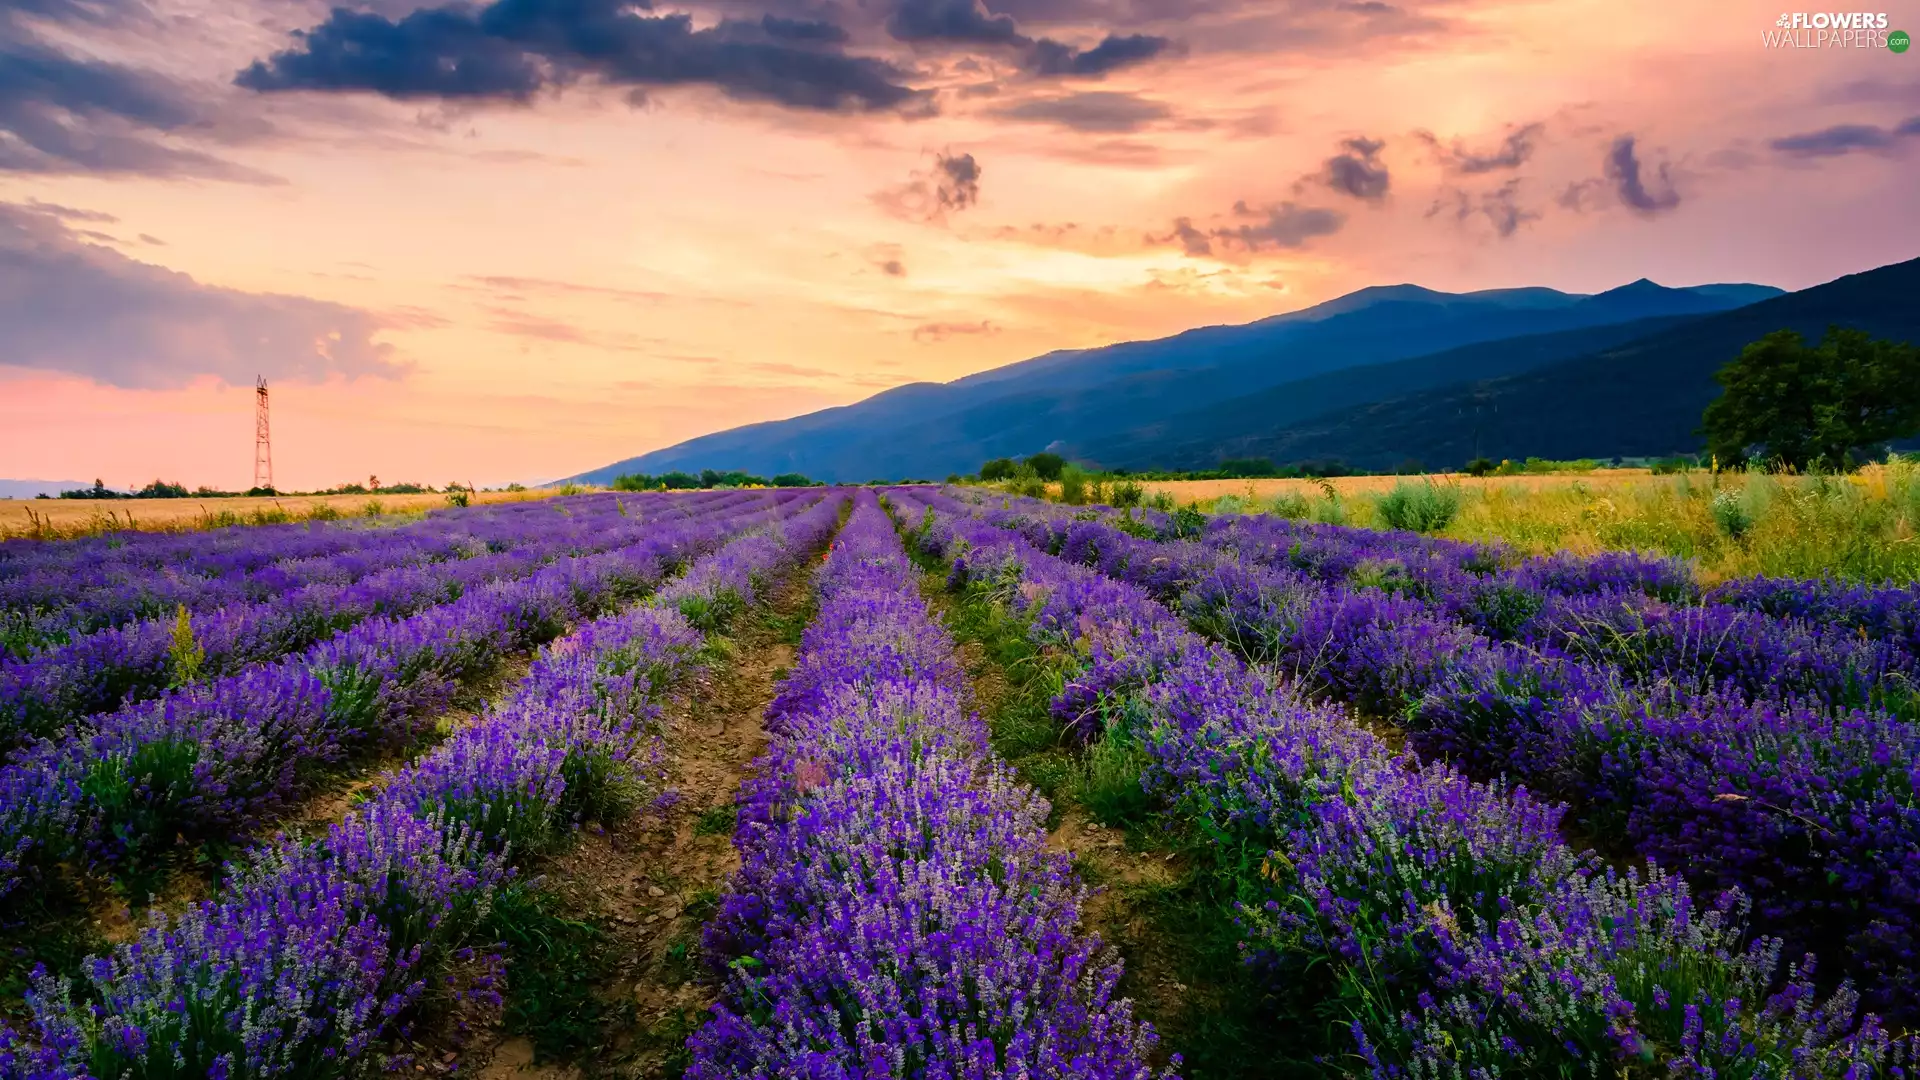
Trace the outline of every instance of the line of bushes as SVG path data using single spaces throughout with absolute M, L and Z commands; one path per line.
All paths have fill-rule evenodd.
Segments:
M 800 473 L 781 474 L 769 479 L 738 470 L 723 472 L 706 468 L 696 475 L 680 471 L 671 471 L 657 476 L 643 473 L 621 474 L 609 485 L 616 491 L 647 491 L 753 487 L 777 487 L 782 488 L 824 486 Z

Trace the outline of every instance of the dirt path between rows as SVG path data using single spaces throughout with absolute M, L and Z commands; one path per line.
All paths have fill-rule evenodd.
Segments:
M 1100 824 L 1074 796 L 1070 779 L 1049 784 L 1054 790 L 1044 792 L 1054 808 L 1048 819 L 1048 849 L 1069 852 L 1083 881 L 1095 890 L 1081 913 L 1084 928 L 1121 952 L 1125 970 L 1119 993 L 1134 1000 L 1136 1017 L 1161 1027 L 1168 1022 L 1180 1023 L 1200 995 L 1180 981 L 1177 949 L 1157 933 L 1152 919 L 1129 901 L 1140 889 L 1151 892 L 1173 888 L 1186 872 L 1175 854 L 1143 844 L 1126 829 Z M 922 595 L 950 628 L 956 629 L 957 652 L 968 677 L 972 705 L 989 724 L 1023 692 L 979 641 L 959 635 L 958 600 L 944 588 L 943 574 L 922 573 Z M 1079 761 L 1071 747 L 1057 747 L 1009 759 L 1019 769 L 1056 777 Z M 1166 1064 L 1167 1050 L 1162 1044 L 1159 1064 Z
M 611 829 L 587 829 L 570 849 L 534 867 L 566 916 L 591 924 L 602 935 L 599 946 L 612 961 L 608 983 L 595 989 L 623 1015 L 615 1030 L 573 1064 L 537 1063 L 533 1040 L 498 1035 L 462 1055 L 456 1072 L 497 1080 L 557 1080 L 588 1076 L 675 1077 L 684 1067 L 684 1042 L 714 1000 L 714 989 L 699 978 L 700 934 L 739 858 L 732 843 L 733 809 L 740 783 L 767 743 L 762 716 L 794 654 L 794 639 L 812 601 L 810 566 L 803 567 L 769 590 L 767 605 L 740 617 L 725 645 L 726 655 L 701 679 L 668 734 L 677 801 L 665 809 L 643 809 Z

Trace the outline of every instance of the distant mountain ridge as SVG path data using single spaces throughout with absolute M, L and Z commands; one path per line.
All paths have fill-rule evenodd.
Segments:
M 1421 394 L 1387 395 L 1281 426 L 1220 431 L 1216 438 L 1148 449 L 1144 454 L 1167 468 L 1198 468 L 1227 456 L 1269 456 L 1280 462 L 1310 457 L 1336 458 L 1362 468 L 1390 468 L 1409 459 L 1430 466 L 1458 465 L 1478 453 L 1490 458 L 1652 456 L 1693 451 L 1702 444 L 1696 432 L 1706 405 L 1720 393 L 1713 374 L 1748 343 L 1778 329 L 1792 329 L 1814 342 L 1833 324 L 1896 341 L 1920 341 L 1920 258 L 1867 271 L 1714 315 L 1685 320 L 1656 332 L 1516 374 L 1457 382 Z
M 1051 353 L 945 383 L 915 383 L 896 387 L 854 404 L 718 432 L 584 473 L 571 479 L 602 484 L 623 473 L 739 469 L 763 475 L 794 472 L 833 481 L 941 476 L 970 471 L 989 458 L 1057 449 L 1109 465 L 1103 454 L 1123 448 L 1127 459 L 1145 463 L 1173 443 L 1195 443 L 1183 425 L 1266 393 L 1277 400 L 1322 400 L 1328 409 L 1470 378 L 1511 374 L 1632 339 L 1611 328 L 1651 320 L 1685 321 L 1783 295 L 1774 287 L 1735 283 L 1670 289 L 1643 279 L 1599 294 L 1574 294 L 1538 287 L 1445 293 L 1410 284 L 1369 287 L 1308 308 L 1241 325 L 1203 327 L 1160 339 Z M 1361 398 L 1339 384 L 1341 373 L 1380 365 Z M 1574 337 L 1494 348 L 1479 362 L 1470 347 L 1557 335 Z M 1648 322 L 1640 329 L 1651 334 L 1670 325 Z M 1164 439 L 1151 434 L 1157 424 L 1171 424 Z M 1423 365 L 1392 366 L 1421 357 L 1434 358 Z M 1585 349 L 1577 334 L 1595 331 Z M 1281 409 L 1300 420 L 1314 414 Z M 1235 421 L 1266 423 L 1258 415 Z
M 24 479 L 0 479 L 0 499 L 31 499 L 42 493 L 55 498 L 61 491 L 88 488 L 92 486 L 92 481 L 51 481 Z

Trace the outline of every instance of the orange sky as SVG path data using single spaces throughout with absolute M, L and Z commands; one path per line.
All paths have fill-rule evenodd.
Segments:
M 944 380 L 1041 353 L 1258 318 L 1373 284 L 1407 281 L 1452 290 L 1537 284 L 1590 293 L 1645 276 L 1669 285 L 1748 280 L 1796 288 L 1920 254 L 1920 51 L 1765 48 L 1780 9 L 1744 0 L 1384 3 L 1379 0 L 1023 0 L 1005 7 L 927 0 L 884 5 L 785 0 L 614 12 L 614 20 L 690 14 L 695 51 L 668 77 L 553 50 L 525 52 L 541 84 L 529 95 L 425 91 L 326 57 L 325 4 L 39 0 L 0 20 L 0 65 L 32 59 L 31 79 L 0 82 L 0 476 L 247 486 L 252 474 L 252 375 L 272 380 L 276 481 L 285 490 L 365 479 L 499 483 L 560 477 L 717 429 L 848 402 L 904 381 Z M 868 109 L 795 106 L 790 85 L 763 93 L 765 71 L 814 70 L 819 57 L 883 60 L 886 81 L 918 92 L 908 104 Z M 770 14 L 840 26 L 847 38 L 786 69 L 785 53 L 739 53 L 726 26 Z M 409 3 L 386 0 L 363 16 L 391 49 L 418 48 Z M 1108 35 L 1151 42 L 1128 64 L 1088 51 Z M 1062 43 L 1081 68 L 1046 70 L 1042 39 Z M 1892 27 L 1920 30 L 1920 8 L 1889 9 Z M 235 74 L 260 59 L 270 75 L 236 86 Z M 558 13 L 560 0 L 497 0 Z M 283 49 L 314 62 L 274 66 Z

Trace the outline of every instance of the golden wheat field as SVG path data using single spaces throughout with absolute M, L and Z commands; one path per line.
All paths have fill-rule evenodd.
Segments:
M 153 531 L 174 531 L 230 524 L 263 524 L 329 516 L 345 517 L 418 512 L 449 506 L 445 494 L 422 493 L 418 494 L 99 500 L 86 499 L 0 500 L 0 539 L 23 536 L 64 537 L 128 528 Z M 552 491 L 535 490 L 514 492 L 477 492 L 472 498 L 474 503 L 497 503 L 548 497 Z

